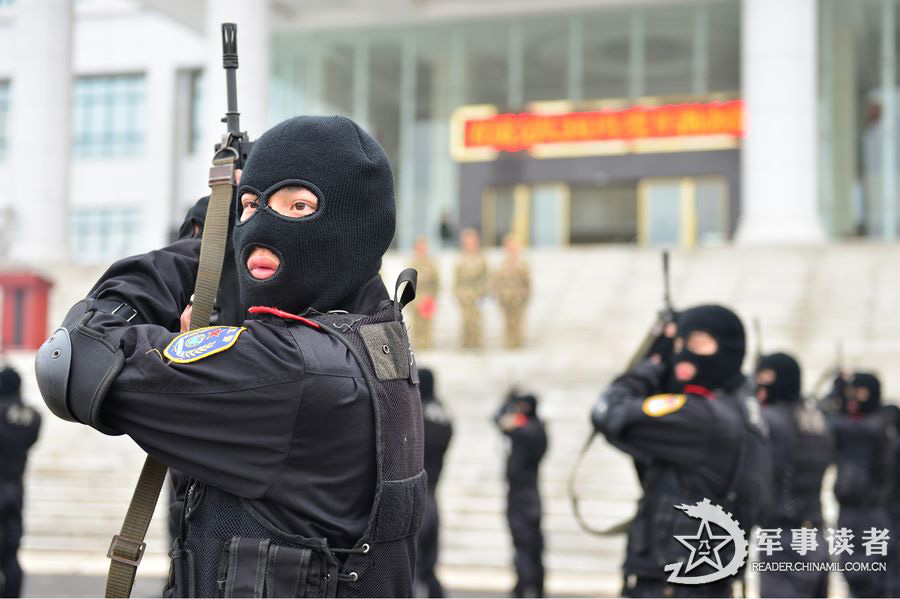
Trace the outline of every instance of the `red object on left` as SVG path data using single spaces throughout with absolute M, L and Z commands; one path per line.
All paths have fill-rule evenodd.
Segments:
M 47 324 L 48 319 L 49 292 L 53 283 L 36 274 L 29 272 L 0 272 L 0 289 L 2 289 L 2 340 L 0 346 L 4 350 L 37 350 L 48 336 Z

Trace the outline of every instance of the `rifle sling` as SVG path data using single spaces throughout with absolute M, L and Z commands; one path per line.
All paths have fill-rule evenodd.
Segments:
M 627 531 L 634 518 L 629 518 L 624 521 L 603 529 L 598 529 L 591 526 L 586 520 L 580 510 L 580 498 L 576 489 L 576 483 L 578 471 L 583 460 L 597 435 L 594 431 L 587 439 L 579 453 L 571 470 L 567 485 L 574 515 L 579 526 L 586 532 L 593 535 L 603 537 L 619 535 Z
M 205 221 L 190 325 L 191 329 L 208 326 L 219 285 L 228 232 L 229 213 L 234 190 L 233 175 L 236 158 L 235 152 L 224 152 L 220 157 L 213 160 L 210 176 L 211 194 Z M 106 583 L 105 598 L 130 598 L 138 566 L 143 556 L 146 545 L 144 541 L 168 468 L 151 457 L 147 456 L 122 526 L 120 534 L 114 536 L 107 556 L 111 561 Z

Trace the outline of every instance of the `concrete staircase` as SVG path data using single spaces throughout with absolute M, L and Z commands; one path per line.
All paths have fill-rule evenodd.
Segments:
M 486 349 L 480 352 L 459 350 L 459 313 L 451 294 L 454 253 L 440 255 L 443 288 L 438 307 L 435 350 L 418 352 L 419 363 L 435 369 L 438 393 L 454 416 L 455 433 L 439 491 L 442 521 L 441 571 L 448 587 L 461 590 L 506 591 L 512 586 L 510 542 L 504 517 L 503 444 L 490 419 L 509 385 L 515 382 L 538 393 L 541 413 L 547 424 L 551 445 L 541 472 L 549 592 L 557 594 L 616 595 L 625 538 L 596 538 L 581 532 L 574 520 L 565 487 L 569 469 L 589 430 L 588 413 L 599 391 L 623 367 L 661 304 L 660 253 L 629 245 L 534 251 L 529 256 L 534 277 L 534 296 L 528 314 L 528 347 L 512 352 L 501 349 L 501 320 L 495 303 L 485 303 Z M 900 371 L 889 368 L 900 360 L 900 286 L 896 276 L 900 245 L 844 244 L 813 247 L 757 248 L 724 247 L 673 253 L 672 294 L 677 308 L 708 301 L 733 306 L 744 319 L 754 349 L 750 320 L 760 317 L 764 350 L 787 349 L 796 353 L 805 369 L 805 388 L 834 362 L 835 340 L 842 339 L 847 366 L 880 369 L 888 397 L 900 386 Z M 87 428 L 59 421 L 48 414 L 41 440 L 33 454 L 29 474 L 24 561 L 29 572 L 103 573 L 110 535 L 117 532 L 142 461 L 142 454 L 128 439 L 104 437 Z M 598 440 L 580 474 L 579 485 L 587 518 L 598 528 L 616 523 L 632 514 L 639 489 L 627 457 Z M 70 267 L 46 273 L 55 280 L 52 322 L 58 323 L 70 305 L 81 298 L 102 270 Z M 158 516 L 152 527 L 142 576 L 160 576 L 166 572 L 164 518 Z M 22 368 L 32 403 L 40 402 L 30 370 L 32 355 L 20 354 L 9 359 Z M 394 254 L 386 258 L 384 271 L 389 289 L 408 257 Z M 501 257 L 493 252 L 490 257 L 495 265 Z

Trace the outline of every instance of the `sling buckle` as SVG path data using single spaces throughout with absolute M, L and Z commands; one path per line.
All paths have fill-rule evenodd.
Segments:
M 113 536 L 107 555 L 109 559 L 136 567 L 138 567 L 144 555 L 146 543 L 117 534 Z M 135 559 L 129 559 L 118 554 L 117 551 L 122 553 L 136 555 Z M 131 546 L 120 544 L 120 542 L 130 544 Z

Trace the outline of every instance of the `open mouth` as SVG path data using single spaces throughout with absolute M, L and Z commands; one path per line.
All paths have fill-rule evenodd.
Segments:
M 255 278 L 261 280 L 267 279 L 275 275 L 280 265 L 278 259 L 272 255 L 268 255 L 263 253 L 258 249 L 251 254 L 247 261 L 247 267 L 251 275 Z

